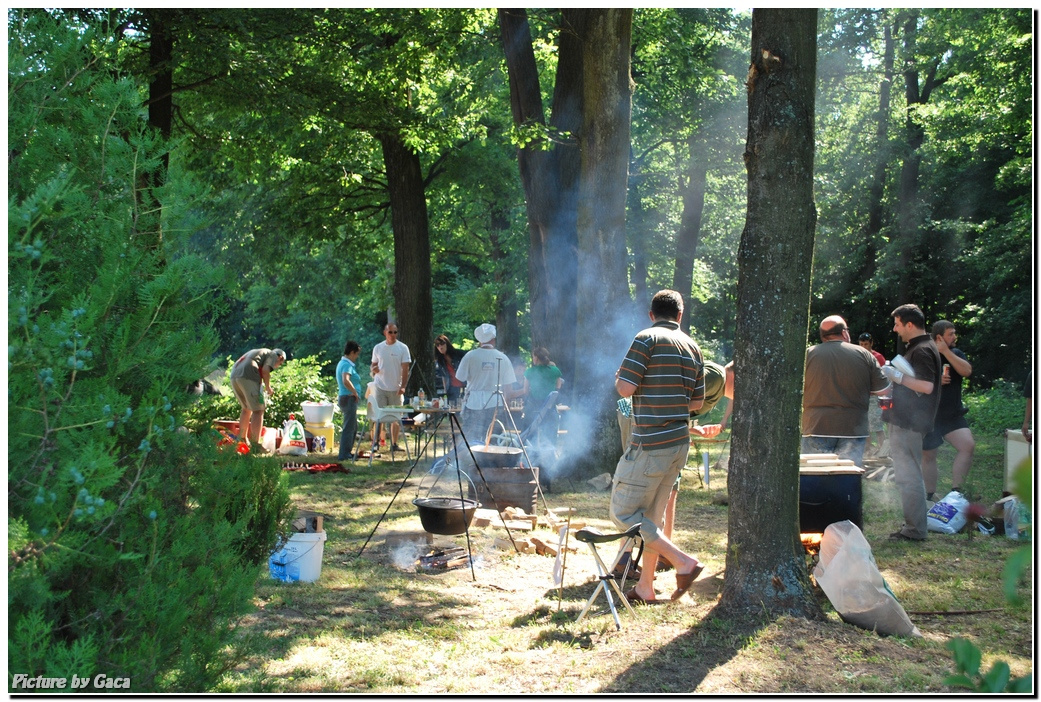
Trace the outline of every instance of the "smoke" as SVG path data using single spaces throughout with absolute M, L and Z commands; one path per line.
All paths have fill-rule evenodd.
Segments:
M 425 555 L 425 547 L 416 542 L 406 542 L 391 552 L 391 561 L 393 566 L 401 570 L 413 570 L 420 555 Z
M 542 466 L 549 479 L 569 478 L 588 460 L 591 453 L 622 455 L 621 437 L 617 422 L 617 402 L 619 397 L 614 387 L 615 375 L 636 333 L 651 324 L 644 311 L 642 317 L 630 306 L 608 318 L 606 325 L 595 338 L 581 340 L 569 408 L 561 419 L 561 425 L 567 433 L 559 443 L 558 460 L 552 465 Z

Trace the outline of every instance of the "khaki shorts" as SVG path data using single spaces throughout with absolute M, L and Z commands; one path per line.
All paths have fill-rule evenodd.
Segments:
M 640 446 L 626 450 L 619 461 L 615 472 L 610 507 L 610 517 L 619 528 L 624 529 L 637 523 L 641 523 L 641 535 L 648 544 L 660 537 L 666 505 L 679 473 L 686 462 L 689 450 L 689 443 L 675 447 L 647 451 Z
M 257 412 L 261 412 L 265 410 L 265 399 L 261 383 L 247 379 L 239 378 L 231 379 L 231 384 L 237 400 L 242 408 Z

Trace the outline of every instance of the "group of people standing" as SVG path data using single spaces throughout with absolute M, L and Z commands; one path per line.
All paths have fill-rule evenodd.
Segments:
M 895 366 L 874 350 L 870 334 L 861 334 L 859 346 L 851 343 L 848 327 L 841 316 L 829 316 L 819 324 L 820 343 L 807 350 L 802 425 L 802 452 L 807 453 L 833 453 L 862 467 L 868 438 L 873 435 L 892 461 L 895 481 L 900 489 L 904 523 L 890 538 L 918 541 L 926 539 L 928 504 L 935 501 L 938 480 L 937 451 L 945 440 L 957 450 L 952 471 L 952 490 L 960 491 L 971 466 L 975 445 L 961 397 L 963 379 L 972 375 L 972 366 L 956 346 L 957 336 L 954 324 L 943 319 L 935 323 L 927 334 L 924 314 L 915 304 L 904 304 L 892 311 L 893 329 L 905 347 Z M 889 424 L 889 438 L 883 441 L 882 421 Z M 884 397 L 885 410 L 878 404 L 877 397 Z
M 475 441 L 483 441 L 486 431 L 496 416 L 500 422 L 505 420 L 505 403 L 517 397 L 525 397 L 525 414 L 541 407 L 553 390 L 559 389 L 563 382 L 560 370 L 551 360 L 548 352 L 540 347 L 532 351 L 532 365 L 519 380 L 515 375 L 513 362 L 496 347 L 497 331 L 494 325 L 482 324 L 473 331 L 478 347 L 466 352 L 454 347 L 448 336 L 441 334 L 434 341 L 435 394 L 446 397 L 452 405 L 461 405 L 463 431 Z M 357 411 L 363 397 L 371 396 L 377 406 L 402 405 L 413 360 L 407 345 L 398 340 L 399 331 L 397 323 L 389 322 L 383 327 L 384 340 L 373 347 L 370 364 L 371 381 L 364 392 L 356 364 L 362 350 L 356 341 L 348 341 L 335 372 L 338 388 L 338 405 L 344 415 L 338 458 L 343 461 L 353 458 L 354 440 L 357 430 Z M 396 449 L 401 426 L 391 423 L 391 444 Z M 373 445 L 378 442 L 377 427 L 373 426 Z

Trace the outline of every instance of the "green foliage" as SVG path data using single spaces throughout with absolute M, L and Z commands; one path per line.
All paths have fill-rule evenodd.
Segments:
M 947 646 L 952 652 L 958 673 L 944 679 L 945 684 L 954 687 L 958 687 L 981 693 L 1029 693 L 1033 690 L 1032 675 L 1010 680 L 1010 668 L 1005 661 L 996 661 L 985 674 L 980 671 L 982 657 L 979 648 L 966 639 L 960 637 L 951 640 Z
M 289 510 L 287 483 L 278 466 L 223 453 L 179 428 L 187 383 L 205 374 L 216 338 L 200 321 L 212 312 L 217 277 L 202 258 L 171 255 L 186 225 L 164 200 L 191 202 L 196 193 L 173 177 L 154 189 L 165 147 L 146 128 L 139 85 L 112 76 L 112 47 L 88 27 L 70 26 L 39 9 L 9 13 L 9 185 L 8 422 L 9 670 L 58 677 L 99 673 L 132 679 L 132 692 L 206 690 L 227 668 L 232 619 L 248 607 L 258 567 Z
M 306 401 L 335 403 L 337 395 L 337 386 L 334 378 L 321 375 L 322 363 L 316 356 L 288 360 L 271 374 L 272 397 L 268 398 L 264 418 L 265 426 L 280 428 L 292 413 L 303 423 L 302 403 Z M 238 420 L 241 409 L 230 389 L 229 383 L 225 375 L 223 395 L 204 395 L 186 409 L 183 419 L 186 427 L 202 435 L 209 435 L 214 421 L 220 419 Z M 226 363 L 229 370 L 234 360 L 229 358 Z
M 1022 388 L 1000 379 L 988 390 L 963 393 L 963 403 L 969 410 L 967 416 L 974 432 L 982 435 L 1001 436 L 1006 429 L 1019 427 L 1022 423 L 1025 401 L 1023 395 Z

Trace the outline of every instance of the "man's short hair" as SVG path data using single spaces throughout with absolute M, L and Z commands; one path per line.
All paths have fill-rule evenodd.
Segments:
M 659 319 L 678 320 L 682 314 L 683 304 L 682 298 L 680 294 L 673 290 L 661 290 L 655 294 L 651 301 L 650 312 L 654 318 Z
M 908 303 L 900 306 L 893 310 L 891 317 L 897 319 L 904 324 L 911 324 L 918 328 L 925 329 L 925 315 L 917 305 Z
M 955 328 L 954 324 L 947 320 L 939 320 L 932 325 L 931 332 L 931 336 L 934 338 L 938 336 L 942 336 L 947 330 Z

